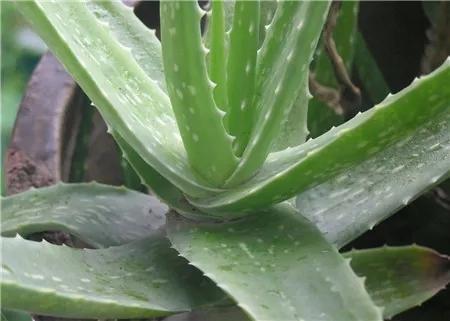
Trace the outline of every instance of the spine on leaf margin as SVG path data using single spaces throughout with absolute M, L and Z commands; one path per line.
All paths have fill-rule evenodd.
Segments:
M 221 186 L 231 174 L 237 165 L 237 159 L 234 155 L 232 148 L 232 137 L 227 134 L 223 122 L 224 113 L 217 107 L 213 97 L 213 89 L 214 85 L 208 77 L 205 57 L 207 51 L 202 43 L 200 21 L 205 12 L 200 9 L 196 1 L 163 1 L 160 8 L 161 12 L 161 28 L 163 61 L 169 95 L 190 164 L 198 174 L 216 186 Z

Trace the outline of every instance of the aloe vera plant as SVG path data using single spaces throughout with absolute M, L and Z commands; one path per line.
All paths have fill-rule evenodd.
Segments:
M 256 1 L 212 2 L 206 33 L 201 32 L 200 21 L 206 14 L 195 1 L 161 1 L 161 41 L 135 17 L 132 11 L 119 2 L 95 1 L 17 1 L 17 6 L 98 108 L 127 160 L 151 192 L 166 205 L 151 196 L 125 189 L 95 184 L 64 184 L 32 190 L 2 199 L 2 307 L 11 319 L 19 311 L 55 316 L 86 318 L 147 318 L 194 311 L 214 321 L 231 312 L 233 319 L 317 321 L 383 320 L 423 302 L 444 287 L 450 280 L 449 258 L 419 246 L 379 248 L 340 253 L 339 249 L 450 175 L 450 59 L 433 72 L 414 81 L 409 87 L 383 100 L 380 104 L 314 139 L 308 139 L 309 68 L 328 13 L 329 1 L 299 1 L 263 2 Z M 63 231 L 91 249 L 78 249 L 30 240 L 38 232 Z

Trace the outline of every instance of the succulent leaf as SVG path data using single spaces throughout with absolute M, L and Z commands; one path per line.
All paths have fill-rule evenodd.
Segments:
M 21 311 L 17 311 L 11 310 L 1 309 L 1 321 L 33 321 L 30 315 L 26 313 Z
M 19 237 L 13 238 L 2 238 L 2 246 L 1 291 L 8 295 L 2 295 L 2 308 L 30 311 L 37 314 L 66 317 L 91 318 L 140 318 L 167 315 L 178 312 L 189 311 L 193 308 L 220 302 L 227 297 L 196 269 L 188 265 L 186 261 L 178 256 L 164 236 L 155 235 L 148 238 L 121 246 L 95 250 L 79 249 L 53 245 L 44 241 L 40 242 L 27 241 Z
M 329 180 L 300 194 L 296 201 L 298 209 L 316 224 L 320 230 L 326 231 L 326 238 L 339 247 L 343 246 L 408 204 L 420 195 L 447 178 L 450 174 L 450 112 L 446 112 L 426 123 L 417 131 L 376 155 Z
M 227 128 L 230 134 L 235 137 L 233 144 L 235 154 L 240 157 L 248 142 L 253 123 L 254 109 L 253 105 L 255 85 L 257 51 L 259 43 L 260 9 L 260 1 L 236 1 L 235 5 L 232 28 L 230 32 L 230 38 L 229 53 L 227 61 L 228 105 L 227 112 L 225 120 Z
M 358 275 L 366 278 L 365 286 L 375 303 L 379 306 L 384 307 L 383 312 L 384 317 L 388 319 L 397 314 L 420 304 L 427 300 L 444 288 L 450 281 L 450 259 L 431 250 L 420 246 L 406 246 L 402 247 L 386 247 L 364 250 L 354 250 L 343 255 L 351 259 L 351 266 Z
M 214 89 L 214 98 L 218 107 L 225 111 L 228 109 L 227 88 L 226 65 L 227 67 L 228 39 L 226 31 L 226 24 L 227 20 L 225 15 L 225 11 L 224 7 L 233 2 L 225 2 L 220 0 L 211 1 L 211 9 L 210 18 L 208 22 L 208 26 L 206 38 L 207 39 L 206 44 L 209 48 L 208 63 L 208 68 L 210 79 L 217 85 Z
M 409 87 L 389 97 L 369 111 L 358 115 L 346 123 L 298 147 L 271 154 L 259 173 L 249 181 L 230 190 L 208 198 L 198 199 L 191 199 L 192 204 L 205 212 L 219 216 L 243 216 L 243 210 L 250 212 L 268 205 L 285 200 L 322 184 L 328 184 L 338 179 L 339 175 L 353 170 L 356 165 L 370 164 L 364 172 L 354 177 L 354 182 L 360 184 L 359 188 L 363 188 L 368 173 L 376 174 L 375 169 L 383 173 L 385 178 L 402 170 L 416 172 L 421 183 L 415 184 L 415 180 L 409 180 L 405 192 L 400 199 L 394 196 L 395 204 L 392 211 L 401 206 L 403 199 L 409 201 L 419 193 L 446 176 L 449 171 L 448 133 L 450 112 L 450 87 L 446 85 L 450 80 L 450 58 L 441 67 L 432 73 L 413 82 Z M 419 170 L 405 166 L 405 157 L 410 157 L 411 164 L 425 166 Z M 347 195 L 346 187 L 341 185 L 336 191 Z M 439 154 L 441 158 L 426 158 L 431 152 Z M 414 162 L 417 153 L 424 155 L 422 161 Z M 304 212 L 303 203 L 299 209 Z M 321 201 L 321 207 L 327 202 Z
M 200 20 L 204 12 L 200 10 L 196 1 L 163 1 L 160 6 L 161 18 L 161 28 L 163 59 L 166 81 L 172 106 L 190 163 L 194 170 L 213 185 L 218 186 L 222 185 L 231 174 L 237 164 L 237 159 L 233 154 L 231 137 L 227 134 L 223 122 L 223 112 L 218 109 L 213 97 L 213 85 L 208 77 L 206 65 L 206 50 L 202 43 L 200 25 Z
M 47 231 L 63 231 L 78 237 L 84 242 L 94 247 L 105 247 L 123 244 L 138 239 L 143 238 L 153 233 L 165 224 L 165 215 L 168 209 L 153 197 L 123 188 L 113 187 L 94 183 L 66 184 L 61 183 L 54 186 L 31 190 L 1 199 L 1 236 L 13 236 L 17 233 L 26 236 L 32 233 Z
M 140 157 L 128 144 L 125 140 L 116 133 L 112 133 L 118 143 L 123 153 L 123 155 L 134 169 L 140 178 L 142 183 L 148 187 L 152 193 L 165 203 L 172 209 L 185 216 L 193 218 L 203 218 L 208 217 L 208 214 L 200 212 L 197 208 L 193 207 L 186 199 L 184 193 L 162 176 Z
M 287 206 L 279 206 L 241 220 L 225 223 L 195 223 L 174 215 L 168 216 L 168 235 L 174 247 L 195 266 L 201 270 L 236 301 L 237 305 L 255 320 L 317 320 L 318 316 L 323 320 L 381 320 L 381 310 L 375 306 L 366 292 L 362 281 L 353 273 L 348 262 L 343 259 L 334 247 L 327 243 L 318 230 L 292 208 Z M 310 294 L 314 288 L 314 297 Z
M 275 140 L 287 118 L 297 97 L 300 87 L 307 91 L 308 70 L 330 3 L 326 1 L 315 2 L 303 1 L 285 1 L 279 3 L 273 21 L 268 30 L 263 44 L 258 54 L 257 77 L 255 103 L 256 114 L 253 127 L 248 144 L 237 168 L 227 182 L 227 186 L 234 186 L 250 178 L 261 167 L 270 151 Z M 301 107 L 306 110 L 307 105 Z
M 424 247 L 414 246 L 405 246 L 403 247 L 386 247 L 363 250 L 355 250 L 343 254 L 350 262 L 352 268 L 358 276 L 365 278 L 365 286 L 370 296 L 378 306 L 383 307 L 383 317 L 387 320 L 397 314 L 419 305 L 434 295 L 450 281 L 450 275 L 449 258 Z M 228 307 L 224 308 L 211 308 L 169 317 L 166 321 L 214 321 L 223 320 L 246 321 L 250 320 L 246 314 L 235 307 Z
M 131 49 L 131 53 L 139 65 L 146 73 L 150 78 L 157 82 L 160 88 L 166 92 L 165 80 L 164 76 L 162 55 L 160 42 L 156 36 L 155 31 L 148 28 L 138 19 L 136 18 L 132 8 L 126 6 L 122 3 L 117 1 L 86 1 L 87 6 L 97 19 L 108 26 L 108 30 L 113 33 L 115 37 L 123 46 Z
M 102 14 L 98 19 L 85 2 L 75 1 L 63 2 L 33 1 L 16 1 L 16 6 L 29 21 L 54 53 L 98 108 L 106 122 L 132 145 L 136 152 L 161 174 L 189 195 L 203 195 L 213 188 L 210 184 L 194 175 L 189 164 L 171 108 L 169 98 L 160 86 L 156 78 L 151 79 L 144 68 L 138 64 L 139 53 L 148 49 L 134 49 L 124 45 L 144 45 L 148 42 L 130 41 L 125 43 L 119 31 L 120 25 L 116 24 L 111 29 L 107 19 Z M 150 55 L 146 59 L 153 57 L 158 60 L 158 55 Z M 142 37 L 154 37 L 146 32 Z M 138 18 L 129 14 L 129 20 Z M 155 62 L 156 67 L 160 62 Z

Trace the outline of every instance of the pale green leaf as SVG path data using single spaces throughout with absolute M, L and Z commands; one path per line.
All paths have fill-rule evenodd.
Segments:
M 94 247 L 105 247 L 119 245 L 145 237 L 164 226 L 167 207 L 151 196 L 121 188 L 91 183 L 82 183 L 78 184 L 58 184 L 53 186 L 37 189 L 32 189 L 22 193 L 1 199 L 1 235 L 6 236 L 13 236 L 18 233 L 24 236 L 34 233 L 46 231 L 63 231 L 78 237 L 84 242 Z
M 201 270 L 236 301 L 237 305 L 255 320 L 296 320 L 315 321 L 319 319 L 324 321 L 349 320 L 381 320 L 381 311 L 373 304 L 360 279 L 353 273 L 348 262 L 342 258 L 335 248 L 327 243 L 318 230 L 291 207 L 280 206 L 237 221 L 222 223 L 195 223 L 174 215 L 169 216 L 168 225 L 168 235 L 174 247 L 195 266 Z
M 314 2 L 304 1 L 284 1 L 279 4 L 272 23 L 267 31 L 266 37 L 258 55 L 256 95 L 254 103 L 256 111 L 254 123 L 248 144 L 237 168 L 227 182 L 227 186 L 234 186 L 250 178 L 261 167 L 270 151 L 274 142 L 289 114 L 300 90 L 307 90 L 308 70 L 330 3 L 326 1 Z M 301 107 L 306 110 L 307 105 Z
M 225 14 L 225 8 L 228 4 L 220 1 L 211 1 L 211 12 L 209 16 L 210 18 L 207 25 L 206 44 L 209 48 L 208 63 L 208 70 L 211 81 L 217 85 L 214 89 L 214 98 L 218 107 L 225 111 L 228 109 L 227 91 L 227 83 L 226 70 L 228 54 L 228 36 L 226 32 L 226 24 L 227 20 Z
M 240 157 L 247 145 L 252 128 L 254 115 L 255 115 L 254 105 L 256 66 L 257 51 L 259 42 L 260 10 L 260 1 L 236 1 L 232 27 L 230 34 L 229 54 L 227 59 L 228 105 L 225 121 L 228 131 L 234 137 L 233 146 L 235 154 Z
M 341 247 L 354 239 L 411 202 L 417 197 L 448 177 L 450 173 L 450 107 L 447 112 L 430 119 L 419 129 L 376 155 L 351 168 L 344 171 L 337 176 L 303 192 L 297 198 L 297 206 L 303 215 L 307 216 L 311 220 L 325 233 L 328 240 Z
M 108 124 L 129 142 L 141 157 L 154 167 L 158 172 L 184 191 L 192 195 L 203 195 L 212 189 L 207 182 L 200 179 L 193 173 L 189 164 L 172 111 L 169 98 L 159 85 L 158 76 L 154 79 L 149 77 L 150 71 L 139 65 L 140 59 L 151 47 L 144 49 L 136 49 L 132 46 L 140 44 L 139 38 L 124 40 L 127 33 L 120 28 L 136 24 L 133 22 L 116 23 L 111 28 L 107 21 L 116 20 L 108 16 L 96 14 L 83 2 L 78 1 L 60 2 L 36 1 L 17 1 L 16 6 L 29 21 L 54 53 L 97 107 Z M 147 30 L 142 37 L 154 37 Z M 129 20 L 138 18 L 126 13 Z M 151 59 L 151 54 L 145 59 Z M 155 62 L 155 67 L 160 63 Z M 148 43 L 144 41 L 144 46 Z
M 151 237 L 121 246 L 95 250 L 77 249 L 40 242 L 27 241 L 19 237 L 13 238 L 2 238 L 2 262 L 1 275 L 2 307 L 29 311 L 37 314 L 77 318 L 140 318 L 167 315 L 178 312 L 189 311 L 193 308 L 218 303 L 225 299 L 224 294 L 209 281 L 196 269 L 188 265 L 186 261 L 178 256 L 164 236 L 155 235 Z
M 200 25 L 200 20 L 203 14 L 196 1 L 164 1 L 160 3 L 161 21 L 161 31 L 163 58 L 166 81 L 172 106 L 190 163 L 194 170 L 213 185 L 218 186 L 222 185 L 231 174 L 237 164 L 237 159 L 233 154 L 231 137 L 226 132 L 223 122 L 223 112 L 218 109 L 213 97 L 213 87 L 207 73 L 205 54 L 205 48 L 202 43 Z
M 203 211 L 219 216 L 242 216 L 244 210 L 250 212 L 268 205 L 288 199 L 302 192 L 312 195 L 307 192 L 316 186 L 331 184 L 342 179 L 342 174 L 349 174 L 355 172 L 355 167 L 368 164 L 352 182 L 352 187 L 347 192 L 348 183 L 341 185 L 332 192 L 329 187 L 325 192 L 332 198 L 340 199 L 344 196 L 352 197 L 351 193 L 365 188 L 366 179 L 372 175 L 377 178 L 377 171 L 381 172 L 382 177 L 388 177 L 405 170 L 414 174 L 406 174 L 405 181 L 409 183 L 401 189 L 395 189 L 392 193 L 400 193 L 401 197 L 394 197 L 395 202 L 388 206 L 392 212 L 402 205 L 403 201 L 409 202 L 416 195 L 446 176 L 450 168 L 448 147 L 450 107 L 450 89 L 447 85 L 450 81 L 450 59 L 437 70 L 413 82 L 409 87 L 390 97 L 367 112 L 358 115 L 346 123 L 298 147 L 271 154 L 263 167 L 255 177 L 234 189 L 209 198 L 191 199 L 192 203 Z M 313 212 L 308 213 L 300 204 L 300 210 L 308 217 L 314 216 Z M 320 199 L 320 210 L 328 202 Z M 381 211 L 383 205 L 379 205 L 380 213 L 386 214 L 386 208 Z M 359 216 L 358 220 L 363 226 L 367 224 Z M 369 202 L 375 199 L 374 195 L 370 193 Z M 440 158 L 426 156 L 440 154 Z M 408 158 L 409 165 L 405 164 L 405 158 Z

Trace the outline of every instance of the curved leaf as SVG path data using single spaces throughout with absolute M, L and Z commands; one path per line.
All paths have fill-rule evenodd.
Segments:
M 307 89 L 308 70 L 329 6 L 329 1 L 312 2 L 306 1 L 284 1 L 279 4 L 272 23 L 268 29 L 265 40 L 258 54 L 257 77 L 255 104 L 256 111 L 254 123 L 248 144 L 242 156 L 241 161 L 231 177 L 227 181 L 227 186 L 234 186 L 250 178 L 261 167 L 270 151 L 275 140 L 288 116 L 297 97 L 299 88 Z M 306 110 L 307 105 L 301 107 Z
M 174 247 L 195 266 L 201 270 L 236 301 L 237 305 L 255 320 L 302 320 L 306 321 L 347 320 L 381 320 L 381 311 L 373 304 L 360 279 L 355 276 L 348 263 L 339 254 L 336 249 L 329 245 L 314 226 L 290 207 L 280 206 L 240 220 L 227 223 L 193 223 L 173 214 L 168 217 L 168 235 Z
M 206 66 L 205 49 L 202 43 L 200 25 L 200 20 L 203 14 L 196 1 L 163 1 L 160 6 L 161 18 L 161 29 L 164 69 L 170 98 L 184 145 L 191 165 L 196 172 L 216 187 L 222 185 L 237 165 L 237 159 L 233 154 L 231 137 L 227 134 L 223 122 L 223 112 L 219 110 L 214 101 L 211 81 L 208 77 Z
M 450 112 L 450 89 L 447 85 L 450 81 L 450 58 L 444 65 L 432 73 L 413 82 L 410 86 L 398 93 L 389 97 L 380 104 L 340 126 L 315 139 L 311 140 L 300 146 L 271 154 L 257 175 L 247 182 L 230 190 L 209 198 L 191 199 L 192 203 L 203 211 L 218 216 L 243 216 L 242 210 L 252 211 L 293 197 L 297 194 L 334 180 L 342 174 L 360 164 L 370 164 L 369 173 L 376 174 L 375 169 L 387 175 L 393 174 L 384 171 L 383 163 L 389 161 L 394 174 L 404 168 L 404 155 L 410 155 L 412 160 L 419 151 L 425 154 L 438 150 L 445 157 L 440 159 L 429 158 L 427 163 L 421 165 L 420 175 L 422 183 L 417 185 L 411 183 L 411 193 L 404 196 L 409 199 L 446 175 L 450 168 L 448 158 L 448 131 Z M 396 149 L 399 154 L 387 161 L 383 152 L 397 154 Z M 427 131 L 429 137 L 420 136 L 422 131 Z M 348 193 L 341 186 L 336 192 Z M 411 142 L 403 149 L 398 149 L 407 142 Z M 422 137 L 422 141 L 416 141 L 417 137 Z M 366 172 L 360 180 L 365 180 Z
M 49 187 L 29 190 L 25 192 L 1 199 L 1 235 L 6 236 L 13 236 L 17 233 L 26 236 L 33 233 L 47 231 L 62 231 L 72 234 L 93 247 L 105 247 L 122 244 L 146 237 L 164 225 L 167 207 L 158 201 L 154 197 L 125 189 L 92 183 L 82 184 L 60 184 Z
M 225 299 L 224 294 L 209 281 L 197 270 L 189 266 L 185 260 L 177 256 L 164 236 L 155 236 L 122 246 L 93 250 L 82 250 L 40 242 L 27 241 L 21 238 L 2 238 L 2 264 L 1 273 L 2 307 L 9 309 L 17 309 L 45 315 L 85 318 L 140 318 L 167 315 L 178 312 L 189 311 L 193 308 L 217 303 Z
M 419 130 L 373 157 L 329 180 L 300 194 L 296 199 L 297 206 L 301 213 L 314 222 L 321 231 L 326 232 L 326 238 L 339 247 L 343 246 L 408 204 L 423 193 L 427 191 L 450 175 L 450 111 L 424 123 Z
M 384 317 L 388 319 L 397 314 L 422 303 L 444 288 L 450 281 L 450 259 L 424 247 L 414 246 L 407 246 L 403 247 L 385 247 L 366 250 L 354 250 L 343 255 L 351 259 L 351 265 L 357 275 L 366 277 L 365 287 L 377 305 L 384 307 L 383 312 Z
M 225 121 L 229 133 L 234 136 L 233 147 L 235 154 L 240 157 L 247 145 L 251 130 L 253 125 L 254 109 L 253 101 L 255 92 L 256 68 L 256 62 L 259 39 L 260 11 L 260 1 L 236 1 L 232 27 L 230 33 L 229 55 L 227 61 L 228 105 Z
M 125 140 L 116 133 L 112 133 L 118 143 L 123 153 L 123 157 L 127 160 L 134 169 L 141 180 L 142 184 L 146 185 L 151 191 L 154 194 L 172 209 L 185 216 L 197 219 L 207 217 L 209 214 L 200 212 L 197 208 L 193 207 L 186 199 L 184 194 L 175 186 L 167 180 L 156 171 L 137 154 Z
M 1 321 L 33 321 L 33 320 L 30 315 L 24 312 L 18 311 L 1 309 Z
M 211 81 L 215 83 L 216 87 L 214 89 L 214 98 L 217 105 L 219 107 L 224 111 L 228 110 L 227 90 L 226 67 L 228 48 L 228 40 L 226 30 L 226 26 L 228 18 L 225 14 L 225 7 L 234 2 L 228 1 L 229 2 L 220 1 L 211 1 L 211 11 L 210 18 L 208 22 L 205 42 L 209 49 L 209 55 L 207 56 L 208 64 L 208 69 Z
M 156 80 L 152 79 L 138 63 L 137 57 L 141 51 L 126 47 L 140 42 L 139 40 L 124 42 L 123 34 L 117 25 L 109 28 L 108 21 L 113 19 L 97 18 L 84 2 L 77 1 L 63 2 L 34 1 L 16 1 L 16 6 L 29 21 L 54 53 L 98 108 L 106 122 L 132 145 L 138 154 L 175 185 L 190 195 L 203 195 L 214 189 L 206 182 L 194 175 L 188 162 L 176 122 L 172 113 L 169 99 Z M 138 19 L 131 15 L 127 19 Z
M 86 4 L 89 9 L 95 16 L 98 19 L 108 26 L 108 30 L 114 33 L 115 38 L 124 46 L 130 49 L 133 56 L 136 61 L 149 77 L 157 82 L 159 87 L 166 92 L 161 48 L 161 44 L 155 34 L 155 31 L 148 28 L 138 19 L 136 19 L 133 8 L 129 7 L 118 1 L 87 1 Z

